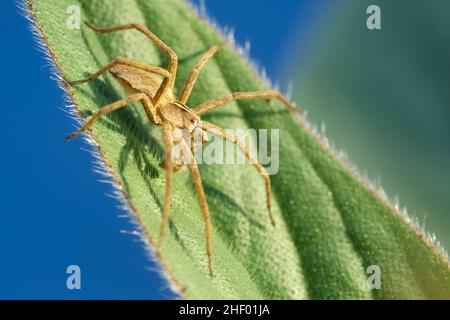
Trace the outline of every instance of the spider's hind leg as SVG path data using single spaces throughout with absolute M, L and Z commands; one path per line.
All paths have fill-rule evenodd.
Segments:
M 215 135 L 219 136 L 228 141 L 234 144 L 236 144 L 241 151 L 250 162 L 264 179 L 265 183 L 266 195 L 266 203 L 271 224 L 275 226 L 275 221 L 271 209 L 271 185 L 270 178 L 266 170 L 253 156 L 250 152 L 249 148 L 247 147 L 238 140 L 237 137 L 217 126 L 205 121 L 202 121 L 202 125 L 204 129 L 210 132 Z
M 166 181 L 164 199 L 163 214 L 158 247 L 159 252 L 161 250 L 163 239 L 168 227 L 170 209 L 173 183 L 173 172 L 175 171 L 176 165 L 173 160 L 175 148 L 179 148 L 183 161 L 181 161 L 181 165 L 185 163 L 188 164 L 192 174 L 195 188 L 198 196 L 203 217 L 205 221 L 206 244 L 208 260 L 208 267 L 210 275 L 213 276 L 212 259 L 212 229 L 211 220 L 208 208 L 199 170 L 195 159 L 188 145 L 178 138 L 176 129 L 169 124 L 165 123 L 163 125 L 163 138 L 165 149 L 165 157 L 162 163 L 166 173 Z
M 200 172 L 194 156 L 189 147 L 185 147 L 184 152 L 189 155 L 189 160 L 188 164 L 192 175 L 194 184 L 198 197 L 203 217 L 205 224 L 206 246 L 208 259 L 208 267 L 211 278 L 213 276 L 212 257 L 212 226 L 211 219 L 201 178 Z
M 173 128 L 170 124 L 164 123 L 162 130 L 163 136 L 163 140 L 165 151 L 164 165 L 165 171 L 165 187 L 163 209 L 163 213 L 159 237 L 158 250 L 161 250 L 162 245 L 165 234 L 167 232 L 169 220 L 169 215 L 170 211 L 172 194 L 173 178 L 173 166 L 172 155 L 173 145 L 172 136 Z

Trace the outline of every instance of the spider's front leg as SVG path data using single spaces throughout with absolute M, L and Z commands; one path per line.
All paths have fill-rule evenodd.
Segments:
M 85 22 L 87 26 L 96 31 L 102 33 L 106 33 L 124 30 L 134 29 L 139 31 L 149 38 L 155 45 L 168 54 L 169 58 L 168 73 L 170 73 L 171 77 L 166 79 L 163 92 L 168 88 L 172 88 L 174 83 L 177 70 L 178 60 L 176 53 L 144 25 L 138 23 L 134 23 L 123 25 L 118 25 L 107 27 L 98 27 L 88 22 Z

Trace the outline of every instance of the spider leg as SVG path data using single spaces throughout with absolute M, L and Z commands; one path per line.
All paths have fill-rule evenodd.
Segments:
M 172 137 L 173 127 L 169 124 L 163 122 L 162 134 L 163 132 L 163 141 L 165 149 L 165 159 L 164 157 L 165 165 L 165 189 L 162 221 L 160 229 L 160 233 L 158 246 L 158 250 L 162 248 L 163 239 L 168 227 L 169 217 L 171 202 L 172 191 L 173 181 L 173 166 L 172 156 L 173 142 Z
M 294 111 L 298 109 L 287 100 L 280 92 L 276 91 L 262 91 L 260 92 L 236 92 L 202 104 L 193 109 L 193 110 L 197 115 L 201 115 L 227 103 L 237 100 L 265 99 L 271 99 L 275 98 L 282 102 L 287 108 Z
M 171 79 L 166 79 L 163 88 L 164 86 L 164 92 L 168 88 L 172 88 L 174 83 L 177 69 L 178 62 L 178 58 L 175 52 L 146 27 L 141 24 L 135 23 L 123 25 L 118 25 L 105 28 L 101 28 L 94 25 L 90 23 L 86 22 L 86 25 L 92 29 L 98 32 L 104 33 L 117 31 L 122 30 L 135 29 L 141 32 L 149 38 L 158 47 L 169 55 L 169 59 L 168 72 L 173 76 L 169 78 Z
M 210 132 L 215 135 L 219 136 L 228 141 L 234 144 L 236 144 L 250 162 L 265 180 L 266 198 L 266 202 L 270 220 L 273 226 L 275 225 L 275 221 L 271 211 L 271 185 L 270 178 L 266 170 L 257 160 L 250 152 L 248 148 L 238 140 L 236 136 L 215 125 L 208 122 L 202 120 L 202 128 Z
M 166 78 L 170 78 L 171 74 L 166 70 L 159 67 L 149 65 L 142 63 L 126 58 L 119 56 L 110 63 L 95 73 L 85 79 L 73 81 L 69 81 L 69 84 L 74 85 L 83 83 L 97 79 L 100 75 L 114 67 L 114 66 L 119 64 L 131 66 L 146 71 L 160 75 Z
M 137 93 L 115 102 L 107 105 L 103 107 L 97 112 L 89 118 L 82 127 L 65 138 L 66 141 L 71 139 L 78 135 L 89 128 L 92 124 L 102 116 L 108 113 L 119 109 L 129 104 L 137 101 L 141 101 L 144 105 L 148 106 L 152 106 L 152 103 L 148 96 L 142 93 Z
M 188 164 L 193 177 L 193 180 L 200 204 L 203 217 L 205 223 L 206 245 L 208 260 L 208 264 L 209 272 L 211 277 L 213 276 L 212 259 L 212 228 L 211 219 L 206 199 L 199 169 L 193 154 L 189 148 L 186 146 L 184 152 L 188 153 L 190 157 L 190 160 Z
M 179 101 L 184 104 L 186 103 L 195 84 L 198 78 L 200 72 L 203 67 L 210 58 L 216 53 L 220 50 L 221 46 L 213 46 L 201 56 L 201 57 L 190 73 L 185 83 L 180 96 Z
M 161 250 L 163 239 L 168 227 L 173 181 L 174 164 L 172 158 L 172 154 L 174 143 L 172 134 L 173 132 L 173 127 L 169 124 L 164 123 L 163 126 L 163 139 L 165 150 L 164 166 L 166 174 L 163 214 L 158 247 L 159 252 Z M 203 217 L 205 221 L 206 243 L 208 259 L 208 266 L 210 275 L 213 276 L 212 261 L 212 226 L 209 212 L 199 170 L 192 153 L 187 145 L 181 144 L 183 148 L 182 152 L 189 156 L 189 167 L 192 173 L 196 191 L 198 195 Z

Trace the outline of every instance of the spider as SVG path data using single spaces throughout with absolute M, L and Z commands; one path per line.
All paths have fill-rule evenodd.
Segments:
M 68 140 L 87 130 L 94 122 L 107 113 L 120 109 L 134 102 L 140 102 L 143 106 L 149 121 L 162 127 L 162 134 L 164 149 L 164 157 L 161 165 L 165 170 L 165 186 L 162 221 L 160 231 L 157 252 L 161 250 L 164 236 L 167 231 L 171 201 L 173 180 L 173 174 L 184 164 L 188 164 L 193 177 L 194 186 L 197 193 L 205 225 L 207 258 L 210 276 L 213 276 L 212 257 L 212 228 L 210 215 L 198 166 L 194 157 L 194 148 L 182 143 L 181 151 L 185 159 L 175 161 L 173 156 L 174 144 L 180 144 L 180 130 L 187 132 L 191 139 L 200 134 L 200 143 L 207 143 L 206 131 L 237 145 L 263 178 L 265 183 L 267 209 L 271 223 L 276 224 L 271 212 L 271 188 L 270 179 L 264 167 L 253 157 L 248 148 L 233 135 L 221 128 L 211 123 L 201 120 L 200 116 L 218 107 L 235 100 L 264 99 L 278 98 L 287 108 L 296 109 L 277 91 L 245 92 L 236 92 L 199 105 L 191 109 L 186 104 L 201 70 L 207 61 L 217 53 L 221 47 L 217 45 L 213 46 L 202 55 L 190 73 L 178 98 L 174 93 L 174 85 L 177 69 L 178 59 L 175 52 L 142 24 L 135 23 L 101 28 L 87 22 L 87 26 L 97 32 L 104 33 L 132 29 L 140 31 L 169 56 L 169 61 L 167 69 L 149 65 L 120 56 L 98 71 L 85 79 L 69 82 L 72 86 L 94 80 L 108 70 L 130 95 L 113 103 L 104 106 L 87 120 L 81 128 L 65 138 Z

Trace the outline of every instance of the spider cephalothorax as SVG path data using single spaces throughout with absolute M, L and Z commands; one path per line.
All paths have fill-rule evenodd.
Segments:
M 207 141 L 207 131 L 237 145 L 265 180 L 267 206 L 271 223 L 275 224 L 271 211 L 271 196 L 270 179 L 266 171 L 250 153 L 247 147 L 243 144 L 233 135 L 221 128 L 208 122 L 201 120 L 200 116 L 209 111 L 234 100 L 263 99 L 277 98 L 289 108 L 293 106 L 277 91 L 247 92 L 236 92 L 202 104 L 192 109 L 186 105 L 189 96 L 203 66 L 221 47 L 214 46 L 204 53 L 188 76 L 180 95 L 176 97 L 173 90 L 177 69 L 178 59 L 176 53 L 142 24 L 131 24 L 101 28 L 88 24 L 93 30 L 100 32 L 108 32 L 131 29 L 136 29 L 144 34 L 169 55 L 169 63 L 167 69 L 149 65 L 122 57 L 118 57 L 105 67 L 86 79 L 70 82 L 70 84 L 78 84 L 94 80 L 108 70 L 130 95 L 125 98 L 105 106 L 96 113 L 78 130 L 70 135 L 65 139 L 70 139 L 86 130 L 100 117 L 134 102 L 141 102 L 150 122 L 161 125 L 165 152 L 164 158 L 161 164 L 165 171 L 165 189 L 162 221 L 158 249 L 161 248 L 163 238 L 168 226 L 172 189 L 173 173 L 180 169 L 183 164 L 187 164 L 192 172 L 195 188 L 197 192 L 206 228 L 206 242 L 209 273 L 213 275 L 212 260 L 212 248 L 211 221 L 198 166 L 194 157 L 195 148 Z

